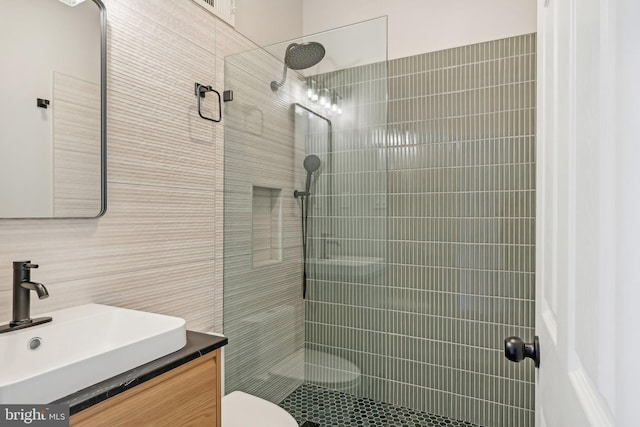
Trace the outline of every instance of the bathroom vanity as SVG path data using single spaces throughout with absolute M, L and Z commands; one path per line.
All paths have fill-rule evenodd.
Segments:
M 220 387 L 221 347 L 227 344 L 227 339 L 223 337 L 187 331 L 187 345 L 180 350 L 58 400 L 53 403 L 64 403 L 70 406 L 70 426 L 174 426 L 178 425 L 205 426 L 221 426 L 220 407 L 221 391 Z

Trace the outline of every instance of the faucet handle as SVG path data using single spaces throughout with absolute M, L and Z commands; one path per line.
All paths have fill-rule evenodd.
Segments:
M 38 268 L 39 266 L 38 264 L 34 264 L 29 260 L 25 260 L 27 261 L 14 261 L 13 264 L 13 269 L 16 270 L 26 270 L 34 268 Z

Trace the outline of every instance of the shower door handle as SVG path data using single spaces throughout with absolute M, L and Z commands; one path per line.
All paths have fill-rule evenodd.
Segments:
M 538 336 L 535 335 L 533 343 L 526 344 L 520 337 L 509 337 L 504 340 L 504 345 L 505 357 L 509 360 L 515 362 L 519 362 L 527 358 L 531 358 L 534 362 L 536 368 L 538 368 L 540 364 L 540 352 Z

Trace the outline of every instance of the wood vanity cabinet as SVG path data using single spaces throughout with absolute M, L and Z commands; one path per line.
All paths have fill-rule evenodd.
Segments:
M 221 399 L 220 380 L 220 348 L 145 382 L 75 414 L 70 417 L 70 425 L 81 427 L 120 427 L 159 427 L 194 426 L 221 427 L 220 403 Z

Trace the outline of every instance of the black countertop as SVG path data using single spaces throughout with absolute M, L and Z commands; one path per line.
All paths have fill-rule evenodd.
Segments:
M 190 361 L 209 353 L 227 344 L 228 338 L 190 331 L 187 331 L 187 343 L 183 348 L 175 352 L 103 381 L 53 402 L 55 404 L 67 404 L 70 408 L 70 415 L 74 414 L 158 376 Z

